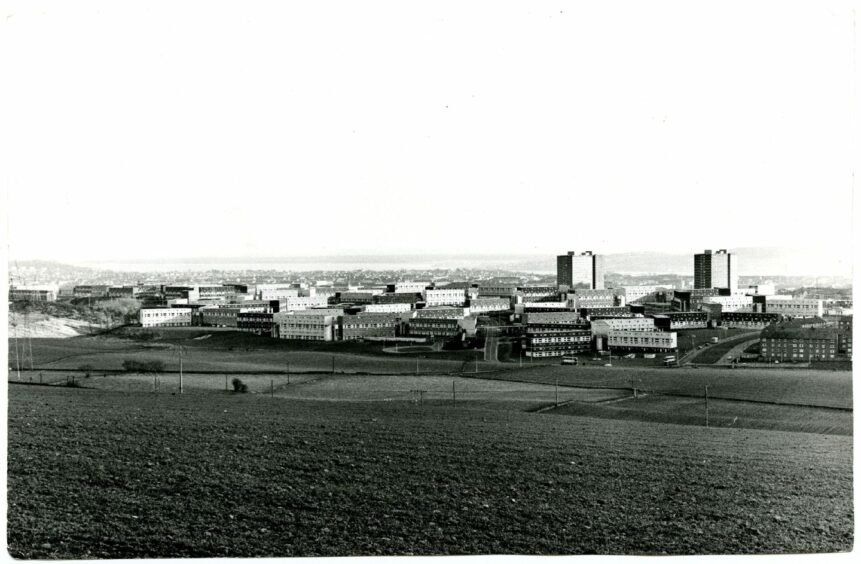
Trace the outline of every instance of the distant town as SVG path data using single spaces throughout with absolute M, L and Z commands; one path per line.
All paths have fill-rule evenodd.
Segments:
M 678 365 L 683 353 L 691 353 L 711 343 L 696 343 L 694 334 L 685 342 L 686 332 L 695 328 L 761 330 L 759 346 L 749 354 L 730 359 L 736 362 L 809 362 L 852 360 L 852 304 L 850 287 L 778 288 L 773 281 L 754 278 L 755 283 L 740 281 L 737 255 L 722 249 L 693 254 L 693 276 L 610 277 L 605 272 L 603 255 L 587 251 L 558 255 L 556 276 L 498 271 L 472 271 L 310 272 L 275 281 L 257 282 L 268 273 L 254 273 L 252 283 L 226 281 L 250 276 L 247 271 L 224 276 L 220 282 L 186 280 L 178 282 L 183 273 L 164 273 L 163 279 L 115 285 L 107 283 L 70 284 L 10 284 L 9 297 L 12 303 L 133 300 L 138 305 L 137 320 L 141 328 L 200 327 L 226 328 L 286 340 L 434 343 L 447 348 L 484 347 L 490 338 L 494 349 L 504 343 L 509 353 L 526 359 L 557 357 L 573 363 L 577 355 L 622 355 L 655 358 L 655 353 L 672 353 L 660 358 L 667 365 Z M 327 273 L 331 279 L 316 278 Z

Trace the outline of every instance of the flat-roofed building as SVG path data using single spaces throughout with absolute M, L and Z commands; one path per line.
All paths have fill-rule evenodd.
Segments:
M 139 289 L 135 286 L 112 286 L 108 288 L 108 297 L 112 299 L 136 299 Z
M 190 286 L 180 285 L 161 285 L 161 293 L 164 299 L 190 298 L 189 297 L 189 292 L 194 288 Z
M 461 319 L 455 318 L 439 318 L 433 317 L 421 318 L 417 317 L 409 319 L 407 326 L 408 330 L 410 336 L 435 338 L 448 338 L 455 337 L 463 333 L 463 329 L 460 323 Z
M 59 290 L 58 286 L 54 285 L 30 285 L 28 286 L 12 286 L 9 290 L 9 297 L 10 301 L 47 302 L 51 302 L 56 301 Z
M 510 298 L 515 296 L 519 290 L 518 284 L 514 283 L 484 282 L 480 282 L 478 285 L 478 292 L 480 297 L 499 297 Z
M 590 326 L 592 336 L 599 336 L 606 337 L 613 331 L 655 331 L 655 321 L 653 318 L 641 317 L 632 317 L 630 318 L 608 318 L 591 321 Z
M 822 317 L 824 314 L 823 300 L 815 299 L 805 299 L 780 296 L 767 296 L 765 299 L 764 311 L 767 313 L 775 313 L 787 316 L 804 318 L 809 317 Z
M 415 304 L 422 301 L 422 297 L 420 293 L 385 293 L 383 294 L 374 296 L 374 303 L 377 304 L 404 303 L 411 304 L 414 308 Z
M 576 311 L 577 309 L 574 303 L 568 300 L 558 301 L 526 302 L 516 304 L 515 311 L 528 312 L 542 312 L 565 311 Z
M 108 297 L 109 285 L 76 285 L 73 289 L 73 296 L 76 298 L 101 298 Z
M 397 328 L 399 325 L 399 318 L 397 315 L 382 313 L 359 313 L 355 315 L 345 315 L 340 318 L 340 332 L 342 340 L 359 340 L 367 338 L 390 337 L 395 337 L 397 333 Z
M 556 286 L 527 286 L 518 287 L 516 291 L 515 296 L 516 300 L 520 302 L 530 302 L 559 301 L 564 299 Z
M 703 304 L 721 304 L 722 312 L 737 312 L 744 311 L 753 312 L 753 297 L 745 295 L 738 295 L 722 296 L 711 296 L 703 298 Z
M 432 284 L 428 281 L 403 281 L 399 282 L 396 282 L 391 289 L 391 293 L 421 294 L 427 287 Z
M 665 312 L 667 313 L 657 314 L 653 316 L 655 327 L 663 331 L 692 329 L 699 328 L 705 328 L 708 326 L 709 318 L 708 312 Z
M 642 303 L 648 301 L 655 301 L 655 295 L 658 290 L 658 287 L 653 285 L 644 285 L 640 286 L 626 286 L 615 288 L 616 293 L 625 297 L 625 304 L 629 304 Z
M 349 292 L 342 292 L 337 295 L 338 300 L 342 303 L 363 304 L 373 304 L 375 293 L 359 291 L 351 291 Z
M 466 307 L 438 306 L 415 310 L 412 317 L 419 318 L 455 319 L 462 319 L 470 314 L 470 309 Z
M 258 286 L 256 294 L 256 299 L 261 300 L 277 300 L 282 301 L 291 298 L 296 298 L 300 297 L 301 289 L 293 287 L 263 288 Z
M 461 306 L 465 305 L 467 299 L 465 289 L 461 288 L 429 288 L 424 290 L 423 294 L 424 300 L 428 307 L 447 305 Z
M 199 309 L 201 325 L 215 327 L 237 327 L 240 308 L 236 307 L 214 307 L 210 306 Z
M 583 289 L 579 289 L 567 294 L 567 299 L 576 308 L 616 307 L 625 305 L 624 301 L 625 297 L 617 294 L 616 290 L 607 290 L 603 289 L 597 290 Z
M 563 311 L 559 312 L 528 312 L 523 314 L 522 319 L 522 324 L 527 325 L 581 325 L 588 328 L 588 323 L 581 318 L 578 312 L 572 311 Z
M 308 309 L 323 308 L 327 307 L 329 304 L 329 298 L 325 296 L 310 296 L 288 297 L 280 300 L 280 307 L 281 311 L 299 311 Z
M 749 285 L 746 291 L 747 294 L 752 295 L 758 295 L 771 296 L 775 294 L 775 287 L 774 283 L 768 282 L 768 283 Z
M 768 326 L 777 323 L 782 319 L 781 315 L 774 313 L 750 312 L 728 312 L 720 314 L 720 325 L 729 328 L 763 329 Z
M 633 317 L 634 315 L 627 306 L 618 306 L 614 307 L 583 307 L 578 310 L 582 318 L 587 319 L 593 319 L 599 317 Z
M 657 330 L 649 331 L 633 331 L 615 330 L 610 332 L 608 339 L 608 343 L 610 348 L 617 351 L 621 350 L 640 351 L 671 351 L 677 349 L 677 333 Z
M 164 327 L 179 326 L 191 326 L 192 322 L 192 308 L 186 307 L 173 307 L 169 308 L 142 308 L 139 312 L 139 318 L 140 324 L 144 327 L 153 327 L 160 326 Z
M 248 311 L 240 311 L 237 317 L 237 328 L 239 331 L 252 333 L 267 336 L 271 336 L 272 332 L 273 319 L 274 313 L 270 312 Z
M 469 305 L 468 307 L 470 314 L 474 315 L 495 312 L 501 312 L 511 310 L 511 300 L 507 298 L 495 297 L 484 297 L 469 300 Z
M 233 286 L 218 285 L 210 285 L 195 285 L 192 289 L 188 291 L 188 298 L 192 301 L 225 300 L 238 294 Z
M 368 304 L 363 307 L 363 311 L 367 313 L 401 313 L 411 311 L 413 308 L 413 304 L 407 303 L 376 303 L 372 304 Z
M 338 315 L 333 315 L 333 312 L 339 312 L 343 316 L 343 310 L 327 308 L 316 310 L 312 309 L 273 313 L 273 337 L 282 339 L 303 340 L 330 341 L 335 340 Z
M 725 295 L 730 295 L 730 291 L 716 288 L 708 288 L 704 289 L 680 290 L 675 290 L 671 299 L 672 311 L 697 311 L 703 303 L 704 298 Z

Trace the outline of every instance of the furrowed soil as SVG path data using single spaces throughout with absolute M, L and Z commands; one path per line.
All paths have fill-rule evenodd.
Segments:
M 316 401 L 219 392 L 179 395 L 38 386 L 9 385 L 8 540 L 10 553 L 17 558 L 86 558 L 452 554 L 597 554 L 786 553 L 846 551 L 853 547 L 852 441 L 846 436 L 686 426 L 519 412 L 496 405 L 474 406 L 431 400 L 419 405 L 408 402 Z

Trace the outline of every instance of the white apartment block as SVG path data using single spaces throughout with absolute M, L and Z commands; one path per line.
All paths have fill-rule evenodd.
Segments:
M 480 314 L 484 313 L 506 311 L 512 308 L 510 299 L 498 297 L 486 297 L 484 298 L 479 298 L 471 299 L 469 303 L 469 310 L 471 314 Z
M 647 331 L 656 331 L 653 318 L 639 317 L 633 317 L 631 318 L 616 318 L 595 320 L 591 322 L 591 330 L 593 336 L 608 336 L 614 331 L 636 331 L 640 332 Z
M 770 296 L 766 298 L 765 312 L 795 317 L 822 317 L 824 314 L 824 309 L 823 300 L 815 299 L 805 299 L 776 296 Z
M 394 293 L 422 293 L 425 291 L 426 287 L 430 285 L 430 282 L 403 281 L 395 283 L 395 288 Z
M 764 284 L 760 284 L 752 285 L 748 286 L 746 293 L 750 295 L 756 295 L 775 296 L 775 285 L 772 283 L 766 283 Z
M 523 324 L 529 325 L 550 324 L 578 324 L 585 323 L 578 312 L 565 311 L 561 312 L 533 312 L 525 313 L 523 317 Z
M 413 317 L 418 318 L 451 319 L 462 319 L 470 314 L 470 308 L 464 307 L 433 307 L 415 310 Z
M 427 307 L 440 306 L 446 305 L 461 306 L 465 305 L 466 301 L 466 291 L 462 288 L 435 288 L 433 289 L 424 289 L 423 295 Z
M 365 305 L 363 311 L 369 313 L 397 313 L 408 312 L 412 310 L 413 304 L 407 303 L 383 303 L 379 304 L 371 304 Z
M 619 295 L 624 296 L 626 304 L 637 304 L 649 301 L 654 301 L 655 295 L 658 291 L 663 291 L 664 288 L 657 286 L 644 285 L 640 286 L 624 286 L 616 289 Z
M 258 300 L 277 300 L 281 301 L 290 298 L 300 297 L 300 288 L 295 288 L 284 287 L 280 288 L 264 288 L 262 289 L 258 288 L 256 296 Z
M 192 321 L 192 308 L 142 308 L 139 313 L 139 318 L 140 322 L 143 327 L 167 326 L 190 326 Z
M 283 311 L 299 311 L 314 308 L 325 308 L 328 304 L 328 296 L 294 296 L 280 299 L 280 306 Z
M 677 348 L 677 332 L 651 331 L 641 331 L 619 330 L 610 332 L 608 338 L 608 343 L 610 348 L 629 349 L 671 350 Z
M 331 313 L 343 310 L 329 309 L 326 310 L 314 310 L 274 313 L 273 318 L 273 337 L 284 339 L 330 341 L 334 339 L 338 316 Z M 311 313 L 317 311 L 322 313 Z
M 732 295 L 730 296 L 710 296 L 703 298 L 703 303 L 710 304 L 720 304 L 724 312 L 753 312 L 753 300 L 751 296 L 745 295 Z
M 531 310 L 542 309 L 551 309 L 563 311 L 566 310 L 571 310 L 575 309 L 574 303 L 568 300 L 564 301 L 554 302 L 524 302 L 521 304 L 517 304 L 523 311 L 527 312 Z

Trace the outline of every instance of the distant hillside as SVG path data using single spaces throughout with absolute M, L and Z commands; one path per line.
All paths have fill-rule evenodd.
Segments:
M 188 271 L 201 270 L 227 270 L 242 269 L 296 271 L 308 270 L 331 271 L 355 270 L 362 268 L 369 270 L 388 270 L 397 269 L 412 270 L 469 268 L 474 269 L 498 269 L 520 272 L 556 273 L 556 253 L 543 255 L 464 254 L 392 255 L 336 255 L 308 257 L 234 257 L 173 259 L 169 262 L 172 269 Z M 823 249 L 791 249 L 775 247 L 748 247 L 727 249 L 738 256 L 739 274 L 743 276 L 852 276 L 851 256 L 838 254 L 823 245 Z M 607 272 L 623 274 L 693 274 L 693 255 L 703 250 L 693 248 L 690 253 L 633 252 L 605 254 L 605 263 Z M 33 278 L 56 279 L 69 278 L 95 272 L 93 268 L 85 268 L 43 261 L 18 261 L 15 267 L 38 272 Z M 138 272 L 163 272 L 166 265 L 157 261 L 136 261 L 129 264 L 108 262 L 99 263 L 99 269 L 126 271 L 131 267 Z

